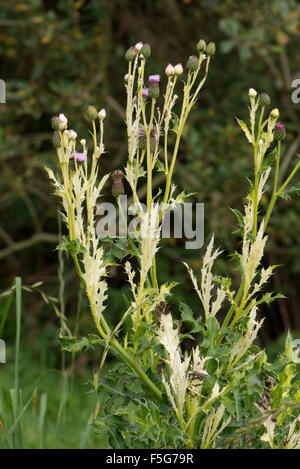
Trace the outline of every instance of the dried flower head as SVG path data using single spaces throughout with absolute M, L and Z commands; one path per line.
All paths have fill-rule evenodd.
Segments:
M 170 314 L 170 308 L 169 304 L 165 301 L 163 301 L 156 305 L 155 312 L 157 316 L 158 322 L 161 322 L 161 316 L 164 315 Z
M 123 186 L 124 173 L 120 170 L 116 170 L 111 174 L 112 182 L 112 195 L 115 197 L 117 197 L 124 194 L 124 184 Z

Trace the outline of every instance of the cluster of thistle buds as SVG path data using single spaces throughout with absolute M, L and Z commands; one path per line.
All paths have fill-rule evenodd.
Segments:
M 106 112 L 105 109 L 102 109 L 98 112 L 95 106 L 91 105 L 89 107 L 88 105 L 87 111 L 86 113 L 89 120 L 91 121 L 95 121 L 97 118 L 101 121 L 103 121 L 104 120 L 106 116 Z
M 128 61 L 132 61 L 139 55 L 140 59 L 147 58 L 151 55 L 151 48 L 149 44 L 148 43 L 138 42 L 135 46 L 131 46 L 126 52 L 125 55 L 125 59 Z
M 278 141 L 283 141 L 286 137 L 286 133 L 285 126 L 283 123 L 277 122 L 274 128 L 274 139 Z M 262 108 L 269 106 L 271 102 L 271 100 L 268 94 L 264 92 L 261 92 L 258 97 L 258 101 Z M 273 119 L 277 119 L 279 116 L 279 111 L 276 107 L 270 112 L 270 117 Z M 254 101 L 257 96 L 257 92 L 254 88 L 250 88 L 248 93 L 251 100 L 252 98 Z
M 53 146 L 57 149 L 61 147 L 69 148 L 69 146 L 75 147 L 77 137 L 77 133 L 73 130 L 67 128 L 68 124 L 68 119 L 64 114 L 60 113 L 59 115 L 51 118 L 51 123 L 54 133 L 52 139 Z M 83 148 L 83 152 L 79 152 L 75 151 L 69 152 L 69 160 L 78 163 L 82 163 L 87 160 L 86 153 L 86 140 L 81 138 L 80 142 Z M 94 106 L 90 105 L 87 109 L 86 113 L 87 117 L 90 121 L 94 121 L 98 118 L 101 124 L 106 116 L 106 112 L 103 107 L 99 112 Z
M 134 46 L 129 47 L 125 53 L 125 59 L 129 62 L 133 62 L 138 58 L 142 60 L 148 58 L 151 53 L 151 48 L 149 44 L 140 41 Z M 142 97 L 146 100 L 147 98 L 156 99 L 159 97 L 160 91 L 159 89 L 160 75 L 151 75 L 149 78 L 149 86 L 142 89 Z M 197 51 L 202 58 L 205 58 L 205 54 L 210 57 L 214 56 L 216 51 L 215 43 L 211 42 L 208 45 L 202 38 L 197 45 Z M 183 74 L 184 69 L 181 63 L 173 65 L 170 62 L 165 69 L 165 73 L 168 78 L 175 76 L 179 76 Z M 190 56 L 187 62 L 187 67 L 188 71 L 193 72 L 197 71 L 199 64 L 199 57 L 195 56 Z M 127 83 L 129 77 L 127 73 L 124 78 Z

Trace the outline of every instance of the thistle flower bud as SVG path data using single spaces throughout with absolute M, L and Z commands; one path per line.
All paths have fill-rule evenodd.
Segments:
M 286 137 L 286 132 L 284 124 L 280 123 L 278 123 L 275 125 L 274 132 L 274 139 L 280 141 L 284 140 Z
M 159 85 L 156 83 L 149 83 L 148 94 L 149 97 L 153 99 L 157 99 L 159 96 L 160 92 Z
M 279 110 L 276 108 L 275 108 L 271 111 L 270 115 L 273 119 L 274 117 L 274 119 L 279 117 Z
M 85 139 L 81 139 L 80 142 L 80 143 L 85 149 L 86 145 L 86 140 Z
M 250 98 L 255 98 L 257 95 L 257 93 L 255 89 L 251 88 L 250 87 L 248 94 Z
M 170 62 L 167 67 L 165 69 L 165 73 L 167 77 L 175 75 L 174 74 L 174 68 L 172 64 Z
M 53 116 L 51 119 L 51 125 L 54 131 L 55 130 L 59 130 L 59 127 L 60 121 L 58 116 Z
M 102 108 L 98 113 L 98 117 L 100 121 L 104 120 L 106 116 L 106 112 L 104 108 Z
M 269 105 L 270 103 L 270 98 L 268 94 L 266 93 L 261 93 L 259 96 L 259 101 L 261 105 L 262 106 L 264 107 Z
M 52 143 L 55 148 L 59 148 L 61 145 L 61 141 L 60 136 L 58 131 L 56 130 L 53 135 L 52 139 Z
M 125 55 L 125 59 L 128 61 L 133 61 L 135 58 L 138 52 L 137 48 L 133 46 L 132 46 L 126 51 Z
M 112 195 L 115 197 L 117 197 L 124 194 L 124 188 L 123 181 L 124 175 L 122 171 L 120 170 L 115 170 L 112 174 L 111 176 L 112 180 Z
M 211 42 L 207 45 L 206 50 L 206 52 L 207 56 L 211 57 L 215 55 L 216 49 L 215 43 Z
M 196 71 L 198 67 L 198 62 L 199 62 L 197 57 L 195 56 L 190 56 L 187 62 L 187 69 L 192 72 Z
M 89 105 L 87 109 L 87 116 L 90 121 L 92 121 L 96 120 L 96 119 L 98 115 L 98 113 L 95 107 L 91 105 Z
M 159 97 L 160 91 L 159 89 L 160 75 L 152 75 L 150 76 L 149 77 L 149 84 L 148 93 L 149 97 L 153 99 L 157 99 Z
M 145 45 L 144 43 L 140 51 L 141 53 L 142 54 L 143 54 L 145 58 L 148 58 L 150 56 L 151 52 L 151 48 L 149 44 L 147 42 Z
M 181 75 L 183 72 L 183 67 L 181 63 L 180 63 L 174 66 L 174 74 L 177 75 Z
M 60 113 L 58 117 L 59 121 L 59 130 L 63 130 L 67 128 L 68 119 L 67 118 L 63 113 Z
M 134 46 L 137 51 L 140 52 L 142 50 L 143 46 L 143 42 L 141 41 L 140 41 Z
M 77 133 L 73 130 L 71 129 L 66 132 L 67 134 L 67 138 L 70 140 L 76 140 L 77 136 Z
M 205 52 L 206 50 L 206 42 L 202 39 L 200 39 L 199 42 L 198 42 L 196 47 L 198 52 L 200 53 L 201 52 Z

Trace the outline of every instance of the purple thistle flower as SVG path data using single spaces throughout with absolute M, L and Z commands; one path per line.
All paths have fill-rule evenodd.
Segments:
M 152 75 L 150 76 L 149 77 L 149 83 L 154 83 L 158 84 L 160 81 L 160 75 Z
M 84 153 L 76 152 L 72 152 L 69 157 L 69 159 L 76 159 L 77 162 L 85 162 L 87 159 L 85 154 Z
M 148 88 L 143 88 L 142 90 L 142 94 L 143 98 L 148 98 L 149 94 L 149 92 Z

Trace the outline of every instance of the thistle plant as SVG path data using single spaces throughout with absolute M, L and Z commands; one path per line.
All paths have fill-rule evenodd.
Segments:
M 62 203 L 62 215 L 69 234 L 59 247 L 72 256 L 75 267 L 86 293 L 97 334 L 83 338 L 60 336 L 63 348 L 74 352 L 101 342 L 104 348 L 101 366 L 109 349 L 117 354 L 117 375 L 113 369 L 102 381 L 97 373 L 94 377 L 93 387 L 100 400 L 95 410 L 94 425 L 99 433 L 109 426 L 112 432 L 111 445 L 118 447 L 185 447 L 189 448 L 236 447 L 271 447 L 300 448 L 299 424 L 300 390 L 295 378 L 297 361 L 292 346 L 292 339 L 288 337 L 285 350 L 275 363 L 268 363 L 266 353 L 254 344 L 263 319 L 258 319 L 259 306 L 283 296 L 262 292 L 276 266 L 263 267 L 262 261 L 267 238 L 266 230 L 277 199 L 290 193 L 288 186 L 300 165 L 300 161 L 285 182 L 279 183 L 281 143 L 285 136 L 285 126 L 278 122 L 279 110 L 266 111 L 271 98 L 250 88 L 250 124 L 237 120 L 253 150 L 253 179 L 242 213 L 236 210 L 242 243 L 241 252 L 234 255 L 241 273 L 240 286 L 237 291 L 233 290 L 231 279 L 214 275 L 213 266 L 221 251 L 215 248 L 213 235 L 205 252 L 199 277 L 186 265 L 199 299 L 199 310 L 195 314 L 188 305 L 180 304 L 180 322 L 176 311 L 170 311 L 169 298 L 175 285 L 172 281 L 161 285 L 157 271 L 157 253 L 160 248 L 162 225 L 166 211 L 176 204 L 182 204 L 187 196 L 183 191 L 177 196 L 173 176 L 185 124 L 207 78 L 210 62 L 215 53 L 215 44 L 199 40 L 197 54 L 188 57 L 185 70 L 181 64 L 166 66 L 164 79 L 160 74 L 147 76 L 147 63 L 152 52 L 149 44 L 139 43 L 129 48 L 124 56 L 129 65 L 125 77 L 128 157 L 123 170 L 117 169 L 111 174 L 112 190 L 127 232 L 127 238 L 102 238 L 97 235 L 95 220 L 97 205 L 110 174 L 99 177 L 104 149 L 104 123 L 106 112 L 89 105 L 86 115 L 91 124 L 92 152 L 84 139 L 78 143 L 76 132 L 67 128 L 68 120 L 63 114 L 53 118 L 53 144 L 57 151 L 60 176 L 47 169 Z M 109 265 L 113 263 L 123 263 L 131 291 L 127 309 L 120 312 L 120 321 L 114 329 L 109 325 L 108 280 Z M 140 223 L 133 236 L 127 225 L 121 202 L 125 180 L 130 189 Z M 166 176 L 163 188 L 154 193 L 153 175 L 158 170 Z M 273 174 L 272 190 L 267 211 L 263 212 L 261 205 L 262 195 L 267 192 Z M 193 342 L 191 353 L 183 352 L 182 341 L 187 335 Z M 144 211 L 139 189 L 146 184 L 146 209 Z M 122 335 L 122 327 L 125 321 L 131 326 Z M 107 243 L 114 258 L 106 255 Z M 181 323 L 190 330 L 181 334 Z

